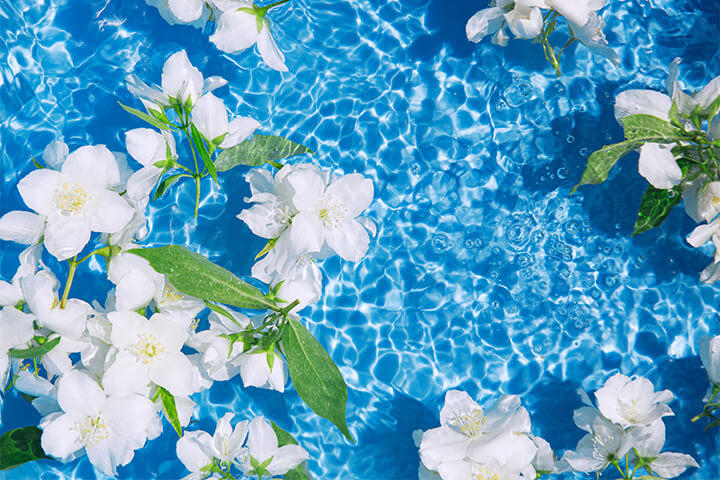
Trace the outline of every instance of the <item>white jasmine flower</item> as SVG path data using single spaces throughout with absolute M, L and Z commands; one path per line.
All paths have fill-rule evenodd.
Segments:
M 157 313 L 149 320 L 134 312 L 113 312 L 108 314 L 108 319 L 112 325 L 111 340 L 117 351 L 112 358 L 103 378 L 103 387 L 112 392 L 135 392 L 145 394 L 149 392 L 151 383 L 163 387 L 175 396 L 188 396 L 196 391 L 195 371 L 191 362 L 181 351 L 184 343 L 188 336 L 188 327 L 191 319 L 183 317 L 178 318 L 166 313 Z
M 36 318 L 32 315 L 26 314 L 12 307 L 4 307 L 0 312 L 0 384 L 4 386 L 6 381 L 10 364 L 8 351 L 15 348 L 27 348 L 27 344 L 32 338 L 34 334 L 33 320 Z
M 634 445 L 634 448 L 641 457 L 652 460 L 648 465 L 655 475 L 659 477 L 668 479 L 673 478 L 681 474 L 689 467 L 699 467 L 696 461 L 690 456 L 685 454 L 672 452 L 660 452 L 664 445 L 665 441 L 665 425 L 660 419 L 647 426 L 640 429 L 647 436 Z
M 10 283 L 0 279 L 0 306 L 16 306 L 19 302 L 24 301 L 22 289 L 20 283 L 20 279 L 34 274 L 41 263 L 42 244 L 35 244 L 22 251 L 19 256 L 20 264 Z
M 554 10 L 574 24 L 582 26 L 587 24 L 592 14 L 598 10 L 602 9 L 606 5 L 606 0 L 545 0 L 546 5 Z
M 691 181 L 683 183 L 683 198 L 686 213 L 697 222 L 711 222 L 720 212 L 720 182 L 716 181 L 711 181 L 707 175 L 702 174 Z
M 106 475 L 116 475 L 116 466 L 128 464 L 133 458 L 134 450 L 143 446 L 147 438 L 146 427 L 154 413 L 153 405 L 147 398 L 132 394 L 108 396 L 97 383 L 84 373 L 74 370 L 64 374 L 58 382 L 57 400 L 62 411 L 44 417 L 40 425 L 43 430 L 41 441 L 44 452 L 62 460 L 71 458 L 82 450 L 86 452 L 91 463 Z
M 19 182 L 18 189 L 27 206 L 48 219 L 43 243 L 48 251 L 60 260 L 64 260 L 78 254 L 89 241 L 91 231 L 110 233 L 115 233 L 123 229 L 133 216 L 133 208 L 115 192 L 110 189 L 120 181 L 118 167 L 114 155 L 104 146 L 84 146 L 70 154 L 63 164 L 60 172 L 49 169 L 34 170 Z
M 699 342 L 699 351 L 701 360 L 708 374 L 711 383 L 718 385 L 720 385 L 720 335 L 715 337 L 703 336 Z
M 227 53 L 235 53 L 240 52 L 257 44 L 258 50 L 263 60 L 270 68 L 283 72 L 288 70 L 283 53 L 278 48 L 270 32 L 270 25 L 266 15 L 266 10 L 256 7 L 249 1 L 240 0 L 236 1 L 220 0 L 213 0 L 218 9 L 222 12 L 218 20 L 216 29 L 209 39 L 220 50 Z
M 604 56 L 612 61 L 616 66 L 620 64 L 620 59 L 617 53 L 609 47 L 608 43 L 602 30 L 605 26 L 605 22 L 599 17 L 597 13 L 593 12 L 585 24 L 576 24 L 568 19 L 569 24 L 575 37 L 582 43 L 592 52 Z
M 583 437 L 578 443 L 575 451 L 567 451 L 562 458 L 576 471 L 583 472 L 596 472 L 601 471 L 613 461 L 622 458 L 638 440 L 640 436 L 640 430 L 632 430 L 628 433 L 619 425 L 615 424 L 601 416 L 597 416 L 590 426 L 591 432 Z
M 171 132 L 167 131 L 159 132 L 146 128 L 137 128 L 126 132 L 126 148 L 131 157 L 144 166 L 132 175 L 128 181 L 127 190 L 128 197 L 144 207 L 148 202 L 150 192 L 162 175 L 165 169 L 155 166 L 155 162 L 166 161 L 168 150 L 172 159 L 177 158 L 176 145 L 175 140 Z
M 244 387 L 251 387 L 264 388 L 283 392 L 287 381 L 287 373 L 284 358 L 274 350 L 270 352 L 262 350 L 258 348 L 254 348 L 246 352 L 241 354 L 238 358 L 237 362 L 240 368 L 240 373 Z
M 195 126 L 205 138 L 209 142 L 224 136 L 223 140 L 219 145 L 220 148 L 229 148 L 239 144 L 251 136 L 260 125 L 258 121 L 249 117 L 237 117 L 229 122 L 226 108 L 222 100 L 218 98 L 211 93 L 207 93 L 199 99 L 192 112 L 192 122 Z
M 664 416 L 673 415 L 672 411 L 666 404 L 674 398 L 673 394 L 667 389 L 660 392 L 655 392 L 652 383 L 644 377 L 631 378 L 618 373 L 609 378 L 603 387 L 595 392 L 599 410 L 606 418 L 621 425 L 623 428 L 647 425 Z
M 237 217 L 248 225 L 252 232 L 259 237 L 270 239 L 278 238 L 289 225 L 292 218 L 297 212 L 292 203 L 292 191 L 286 180 L 287 176 L 299 169 L 308 168 L 308 165 L 295 166 L 286 164 L 273 178 L 272 173 L 267 170 L 256 168 L 250 170 L 245 177 L 251 188 L 251 197 L 243 199 L 248 203 L 255 203 L 251 207 L 242 211 Z
M 166 61 L 163 67 L 161 83 L 161 88 L 149 86 L 133 74 L 126 77 L 127 88 L 134 96 L 152 103 L 166 106 L 170 105 L 170 98 L 174 98 L 183 104 L 189 99 L 194 105 L 201 95 L 227 84 L 225 79 L 215 76 L 204 79 L 202 73 L 191 64 L 184 49 L 170 56 Z
M 509 28 L 516 38 L 527 39 L 532 39 L 538 37 L 542 30 L 544 22 L 540 9 L 538 5 L 545 5 L 544 0 L 515 0 L 513 9 L 504 13 L 504 18 Z M 509 3 L 507 2 L 498 2 L 499 7 L 501 3 Z
M 336 179 L 327 185 L 323 176 L 319 170 L 307 168 L 294 171 L 287 175 L 286 181 L 292 190 L 292 204 L 298 212 L 292 219 L 290 230 L 291 240 L 297 253 L 320 252 L 325 244 L 347 261 L 358 261 L 366 254 L 369 244 L 369 234 L 355 218 L 368 207 L 373 197 L 373 182 L 359 174 L 349 174 Z
M 241 332 L 251 323 L 248 317 L 241 313 L 230 310 L 226 310 L 233 316 L 233 321 L 224 316 L 211 311 L 208 317 L 210 329 L 195 333 L 187 340 L 187 345 L 195 349 L 202 354 L 201 361 L 202 367 L 213 380 L 221 381 L 228 380 L 240 373 L 241 367 L 239 359 L 244 349 L 244 343 L 240 340 L 235 341 L 232 345 L 227 336 Z
M 265 468 L 266 472 L 263 477 L 267 474 L 272 477 L 282 475 L 296 467 L 309 458 L 308 452 L 298 445 L 286 445 L 279 448 L 277 437 L 271 426 L 261 415 L 251 420 L 249 426 L 247 445 L 249 451 L 242 466 L 245 475 L 254 476 L 259 474 L 253 465 L 253 458 L 259 465 L 270 459 L 270 463 Z
M 188 470 L 196 475 L 189 478 L 206 478 L 207 473 L 203 472 L 203 468 L 211 464 L 214 457 L 223 463 L 238 461 L 243 462 L 248 451 L 243 445 L 247 436 L 248 426 L 248 421 L 238 422 L 233 429 L 230 422 L 234 415 L 233 413 L 226 413 L 218 422 L 212 438 L 207 432 L 201 431 L 185 432 L 182 437 L 177 443 L 176 450 L 178 457 Z
M 536 455 L 538 448 L 529 436 L 530 426 L 529 414 L 521 405 L 518 397 L 509 395 L 501 397 L 492 408 L 486 412 L 464 392 L 452 390 L 446 394 L 445 404 L 440 414 L 441 427 L 425 431 L 420 446 L 420 455 L 422 462 L 427 469 L 438 472 L 442 478 L 461 478 L 468 472 L 473 471 L 473 465 L 494 470 L 526 475 L 530 478 L 535 477 L 535 471 L 531 463 Z

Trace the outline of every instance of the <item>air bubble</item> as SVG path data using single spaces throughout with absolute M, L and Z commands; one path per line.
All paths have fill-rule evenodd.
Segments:
M 572 135 L 567 135 L 566 139 L 567 143 L 573 143 L 575 141 L 575 137 Z
M 418 175 L 420 173 L 421 169 L 420 165 L 417 163 L 413 163 L 410 168 L 412 174 Z
M 584 157 L 588 155 L 589 151 L 587 148 L 582 148 L 579 150 L 579 154 Z
M 444 234 L 437 234 L 432 238 L 431 243 L 432 248 L 435 252 L 440 253 L 447 251 L 451 246 L 449 238 Z

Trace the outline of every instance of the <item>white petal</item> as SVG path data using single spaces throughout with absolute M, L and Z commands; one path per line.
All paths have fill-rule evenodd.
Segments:
M 268 468 L 271 475 L 275 476 L 284 474 L 296 467 L 309 458 L 308 452 L 303 448 L 298 445 L 286 445 L 279 448 Z
M 117 233 L 124 229 L 134 216 L 135 210 L 121 197 L 116 193 L 110 190 L 104 190 L 98 195 L 96 208 L 89 220 L 91 230 L 104 233 Z
M 369 179 L 359 174 L 349 174 L 341 177 L 329 185 L 326 191 L 326 197 L 332 197 L 338 200 L 342 205 L 348 209 L 347 217 L 354 218 L 368 208 L 373 199 L 374 191 L 373 182 Z
M 58 388 L 58 402 L 63 411 L 73 414 L 88 416 L 93 416 L 99 413 L 102 409 L 106 400 L 105 394 L 100 386 L 92 379 L 87 375 L 77 370 L 72 370 L 65 373 L 59 381 Z
M 249 117 L 235 117 L 229 124 L 227 128 L 228 130 L 228 134 L 220 145 L 221 148 L 230 148 L 243 142 L 253 135 L 257 128 L 259 128 L 260 124 L 257 120 Z
M 682 178 L 682 172 L 676 161 L 670 149 L 675 145 L 666 145 L 651 143 L 646 143 L 640 148 L 639 172 L 650 184 L 659 189 L 669 189 L 679 184 Z
M 135 96 L 139 98 L 148 100 L 154 103 L 158 103 L 165 106 L 169 105 L 168 98 L 161 90 L 151 87 L 146 84 L 135 74 L 131 74 L 125 77 L 126 85 L 129 91 Z
M 147 128 L 136 128 L 125 133 L 126 147 L 128 152 L 133 158 L 146 167 L 152 165 L 156 162 L 166 159 L 166 138 L 160 133 L 154 130 Z
M 164 354 L 153 361 L 149 371 L 149 378 L 156 384 L 166 388 L 169 392 L 175 396 L 186 396 L 194 393 L 193 388 L 193 369 L 192 365 L 186 356 L 180 353 Z
M 56 140 L 47 145 L 42 155 L 43 163 L 49 168 L 56 170 L 60 170 L 69 153 L 69 146 L 62 141 Z
M 477 12 L 466 22 L 466 35 L 469 41 L 476 43 L 480 42 L 485 36 L 496 33 L 500 28 L 504 21 L 503 13 L 501 9 L 496 7 L 490 7 Z
M 88 242 L 90 238 L 91 231 L 86 220 L 77 216 L 71 216 L 69 217 L 57 217 L 48 220 L 44 242 L 46 249 L 59 260 L 65 260 L 78 254 Z
M 168 0 L 169 7 L 173 15 L 182 23 L 191 23 L 198 19 L 202 15 L 204 4 L 203 0 Z
M 81 442 L 79 432 L 74 427 L 76 422 L 80 418 L 67 414 L 63 414 L 51 421 L 45 426 L 41 439 L 41 445 L 44 452 L 57 458 L 62 459 L 68 457 L 83 447 Z
M 337 226 L 331 226 L 325 229 L 325 236 L 328 246 L 334 250 L 339 256 L 348 261 L 355 262 L 359 261 L 366 255 L 369 245 L 369 236 L 367 232 L 360 223 L 353 219 L 339 223 Z
M 136 393 L 145 394 L 149 393 L 149 378 L 147 365 L 140 364 L 133 355 L 125 352 L 119 352 L 112 362 L 107 368 L 103 376 L 102 383 L 103 387 L 108 394 L 119 395 L 126 395 L 130 393 Z
M 171 97 L 177 98 L 183 103 L 190 97 L 194 105 L 197 100 L 204 84 L 203 77 L 200 71 L 191 64 L 185 50 L 181 50 L 168 58 L 163 66 L 162 79 L 161 83 L 164 93 Z
M 209 37 L 210 41 L 215 44 L 217 48 L 226 53 L 233 53 L 242 51 L 250 47 L 257 42 L 258 38 L 257 23 L 255 15 L 240 11 L 227 11 L 222 13 L 218 21 L 214 34 Z
M 227 84 L 229 82 L 222 77 L 218 76 L 212 76 L 205 79 L 202 92 L 203 94 L 211 92 Z
M 155 185 L 163 174 L 163 169 L 153 166 L 149 166 L 140 169 L 133 174 L 128 181 L 127 186 L 127 195 L 132 201 L 141 203 L 141 204 L 149 202 L 149 195 Z
M 590 13 L 587 2 L 582 0 L 547 0 L 547 5 L 572 22 L 579 25 L 585 25 L 589 19 Z
M 663 452 L 650 465 L 655 475 L 665 478 L 673 478 L 681 474 L 689 467 L 699 467 L 696 461 L 690 456 L 685 454 L 670 452 Z
M 226 108 L 222 100 L 210 93 L 205 93 L 197 102 L 192 111 L 192 122 L 198 130 L 202 133 L 206 140 L 211 141 L 228 131 L 228 120 Z
M 420 448 L 420 457 L 424 465 L 431 470 L 437 470 L 440 465 L 444 463 L 462 460 L 466 455 L 468 446 L 470 445 L 470 438 L 447 427 L 439 427 L 425 432 L 423 436 Z
M 276 212 L 276 206 L 271 203 L 259 203 L 244 210 L 237 215 L 237 218 L 244 222 L 254 234 L 260 237 L 269 239 L 276 238 L 286 229 L 288 223 L 280 221 Z
M 672 101 L 669 96 L 656 91 L 634 89 L 621 92 L 616 96 L 614 109 L 615 117 L 619 122 L 622 118 L 632 115 L 641 114 L 651 115 L 666 121 L 670 121 L 668 115 L 672 105 Z
M 709 224 L 698 225 L 687 238 L 688 243 L 694 247 L 697 248 L 703 245 L 714 235 L 720 230 L 720 219 L 717 219 Z
M 262 462 L 276 454 L 278 447 L 278 443 L 276 435 L 272 428 L 262 415 L 254 418 L 250 421 L 247 444 L 251 454 L 254 458 Z
M 708 373 L 711 382 L 715 384 L 720 384 L 720 335 L 715 337 L 703 336 L 699 342 L 699 352 L 702 363 Z
M 26 205 L 40 214 L 46 216 L 50 215 L 55 209 L 55 194 L 62 176 L 59 172 L 49 169 L 40 169 L 32 172 L 19 181 L 17 188 Z
M 176 452 L 179 459 L 188 470 L 192 472 L 198 472 L 204 467 L 210 464 L 214 455 L 211 449 L 212 439 L 208 433 L 203 431 L 196 431 L 188 432 L 186 431 L 176 445 Z
M 62 167 L 62 171 L 63 175 L 75 181 L 84 185 L 93 186 L 101 188 L 109 188 L 118 184 L 120 180 L 120 174 L 115 157 L 105 145 L 88 145 L 79 148 L 68 156 Z
M 710 104 L 720 97 L 720 76 L 717 76 L 710 81 L 703 89 L 694 96 L 694 100 L 700 105 L 703 110 L 703 113 L 707 113 Z
M 295 250 L 299 253 L 306 253 L 319 252 L 325 239 L 325 228 L 321 220 L 309 212 L 301 212 L 294 216 L 290 229 L 290 239 Z M 364 231 L 360 225 L 360 230 Z
M 285 58 L 282 52 L 278 48 L 272 37 L 266 20 L 260 33 L 257 40 L 257 44 L 258 50 L 266 65 L 275 70 L 282 72 L 288 71 L 288 69 L 284 62 Z
M 23 211 L 11 211 L 4 215 L 0 220 L 0 239 L 19 243 L 29 245 L 36 243 L 40 238 L 44 232 L 45 226 L 45 217 L 34 213 Z
M 446 393 L 443 407 L 440 413 L 440 421 L 443 426 L 449 427 L 451 420 L 459 416 L 468 411 L 477 410 L 481 409 L 480 405 L 471 398 L 466 392 L 458 390 L 451 390 Z

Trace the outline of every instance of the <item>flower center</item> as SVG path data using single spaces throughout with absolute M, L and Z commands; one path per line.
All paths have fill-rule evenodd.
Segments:
M 500 480 L 499 475 L 492 469 L 486 465 L 475 465 L 472 470 L 473 480 Z
M 478 408 L 467 411 L 450 420 L 449 423 L 459 429 L 464 434 L 471 437 L 479 436 L 483 433 L 482 426 L 487 421 L 487 417 L 483 415 L 482 410 Z
M 159 342 L 153 334 L 147 334 L 143 333 L 143 334 L 138 335 L 138 341 L 134 344 L 128 347 L 128 351 L 139 359 L 142 363 L 147 364 L 151 363 L 156 356 L 164 352 L 165 348 Z
M 93 446 L 106 439 L 109 433 L 109 429 L 103 418 L 99 415 L 94 416 L 89 416 L 78 421 L 73 425 L 72 429 L 78 432 L 80 436 L 80 440 L 83 446 Z
M 163 291 L 163 296 L 162 300 L 168 302 L 175 303 L 181 301 L 185 296 L 183 293 L 176 289 L 173 285 L 166 281 L 165 287 Z
M 632 399 L 628 401 L 619 401 L 619 413 L 626 419 L 633 423 L 638 423 L 638 419 L 640 416 L 640 412 L 638 406 L 638 402 L 636 399 Z
M 338 223 L 344 219 L 348 215 L 348 210 L 342 203 L 331 197 L 326 197 L 315 205 L 312 211 L 323 223 L 325 227 L 337 227 Z
M 78 185 L 65 182 L 64 181 L 55 196 L 55 205 L 62 215 L 67 216 L 78 214 L 85 206 L 89 197 L 89 193 Z

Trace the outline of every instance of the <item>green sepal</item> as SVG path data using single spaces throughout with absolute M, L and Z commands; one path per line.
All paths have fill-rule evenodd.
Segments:
M 239 165 L 254 167 L 279 160 L 306 153 L 314 154 L 315 152 L 309 148 L 283 137 L 256 134 L 249 139 L 233 147 L 223 150 L 218 156 L 215 161 L 215 165 L 218 171 L 223 172 L 231 169 Z
M 261 291 L 255 287 L 243 281 L 228 270 L 212 262 L 208 259 L 179 245 L 169 245 L 165 247 L 134 249 L 128 251 L 145 258 L 157 272 L 167 275 L 172 285 L 183 293 L 201 299 L 248 309 L 262 310 L 269 309 L 277 311 L 282 310 L 276 304 L 266 299 Z
M 161 400 L 166 417 L 173 427 L 179 437 L 182 437 L 182 428 L 177 411 L 175 399 L 173 395 L 163 387 L 159 386 L 158 389 L 159 396 Z
M 671 108 L 668 114 L 669 120 L 670 120 L 670 124 L 678 128 L 684 128 L 684 127 L 678 116 L 678 108 L 677 104 L 674 99 L 672 102 Z
M 58 336 L 50 340 L 44 341 L 39 345 L 24 349 L 13 349 L 8 352 L 8 355 L 13 358 L 22 359 L 28 359 L 41 357 L 49 352 L 58 345 L 62 337 Z
M 34 156 L 31 155 L 32 162 L 37 169 L 45 169 L 46 167 L 40 164 L 37 161 L 34 157 Z
M 190 177 L 190 175 L 181 173 L 177 174 L 171 175 L 167 177 L 159 183 L 154 194 L 153 201 L 159 198 L 166 193 L 169 188 L 175 183 L 184 177 Z
M 272 238 L 274 239 L 269 239 L 268 241 L 261 251 L 255 256 L 254 260 L 258 260 L 260 258 L 265 255 L 273 249 L 277 242 L 278 238 Z
M 118 102 L 121 107 L 129 113 L 143 120 L 153 126 L 161 130 L 171 130 L 168 124 L 162 122 L 156 118 L 141 111 Z
M 156 119 L 164 124 L 169 125 L 170 121 L 166 114 L 164 113 L 164 109 L 162 110 L 156 110 L 152 108 L 148 108 L 150 115 Z
M 190 128 L 193 142 L 205 166 L 216 184 L 219 184 L 215 165 L 212 160 L 206 146 L 204 137 L 195 126 L 195 125 L 191 123 Z
M 649 185 L 642 198 L 640 207 L 632 236 L 645 232 L 662 224 L 670 213 L 672 209 L 680 203 L 682 196 L 678 190 L 674 189 L 667 190 L 659 189 Z
M 260 475 L 258 476 L 267 475 L 271 475 L 267 470 L 267 466 L 269 466 L 275 456 L 272 456 L 263 462 L 261 463 L 251 455 L 249 455 L 250 461 L 253 468 L 248 474 Z
M 306 460 L 298 466 L 282 475 L 284 480 L 312 480 Z M 289 433 L 280 427 L 275 422 L 269 421 L 275 433 L 278 441 L 278 448 L 287 445 L 298 445 L 297 440 Z
M 7 431 L 0 438 L 0 470 L 8 470 L 30 461 L 41 459 L 47 459 L 52 458 L 46 455 L 41 446 L 41 438 L 43 431 L 35 426 L 29 426 Z
M 307 329 L 294 318 L 290 318 L 284 331 L 281 339 L 291 379 L 296 390 L 301 399 L 318 415 L 329 420 L 338 427 L 348 440 L 355 442 L 348 429 L 345 414 L 347 399 L 347 387 L 341 373 L 324 348 L 310 333 Z

